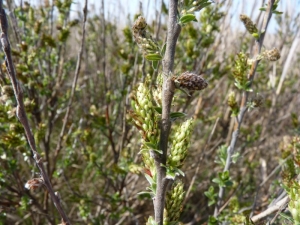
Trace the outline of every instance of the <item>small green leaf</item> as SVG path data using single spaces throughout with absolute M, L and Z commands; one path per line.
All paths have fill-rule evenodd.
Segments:
M 181 118 L 186 116 L 187 114 L 179 112 L 171 112 L 170 114 L 170 118 L 173 119 Z
M 210 5 L 212 2 L 205 2 L 207 3 L 200 4 L 201 9 L 200 10 Z
M 149 149 L 144 148 L 142 149 L 138 152 L 138 154 L 142 154 L 144 152 L 149 152 Z
M 231 156 L 233 164 L 234 162 L 234 165 L 237 161 L 240 155 L 237 151 L 236 153 L 235 153 Z
M 213 205 L 217 202 L 214 200 L 209 200 L 208 205 L 209 206 Z
M 213 181 L 212 182 L 216 183 L 220 186 L 223 186 L 222 180 L 218 179 L 220 178 L 215 178 L 211 180 Z
M 162 154 L 163 153 L 162 150 L 156 149 L 158 148 L 157 144 L 154 144 L 150 142 L 145 142 L 145 145 L 150 149 L 145 148 L 141 149 L 138 154 L 140 154 L 144 152 L 149 152 L 149 150 L 151 150 L 159 154 Z
M 175 180 L 176 174 L 174 171 L 168 171 L 166 175 L 167 180 L 168 179 Z
M 53 37 L 49 35 L 43 34 L 42 37 L 42 44 L 44 45 L 46 44 L 51 47 L 54 48 L 56 47 L 56 42 L 53 38 Z
M 221 173 L 219 173 L 220 178 L 223 180 L 228 180 L 230 177 L 228 169 L 227 171 L 225 171 Z
M 272 11 L 272 13 L 279 15 L 283 14 L 283 12 L 277 11 Z
M 266 8 L 264 7 L 259 8 L 260 11 L 266 11 Z
M 225 186 L 228 187 L 232 186 L 233 184 L 233 182 L 229 180 L 225 182 Z
M 27 20 L 26 16 L 20 16 L 22 15 L 18 16 L 19 20 L 24 21 L 22 22 L 27 22 Z
M 157 145 L 150 142 L 145 142 L 144 144 L 151 149 L 156 149 L 157 147 Z
M 158 225 L 152 217 L 150 216 L 148 219 L 147 223 L 145 224 L 152 225 Z
M 154 182 L 150 185 L 151 186 L 146 188 L 146 189 L 152 191 L 153 195 L 156 195 L 156 182 Z
M 243 89 L 241 84 L 239 84 L 241 83 L 237 81 L 233 84 L 239 89 Z
M 156 72 L 158 68 L 158 65 L 159 61 L 152 61 L 152 67 Z
M 196 18 L 194 14 L 187 14 L 183 15 L 180 19 L 180 23 L 182 24 L 190 22 L 196 20 Z
M 210 191 L 205 191 L 207 192 L 204 192 L 205 196 L 209 199 L 208 206 L 210 206 L 216 203 L 215 196 L 217 195 L 213 193 L 208 192 Z
M 177 168 L 177 172 L 182 176 L 184 177 L 185 175 L 183 171 Z
M 147 173 L 143 174 L 145 175 L 145 177 L 151 186 L 153 183 L 155 183 L 155 182 L 151 176 L 150 177 Z
M 204 192 L 205 196 L 209 199 L 208 206 L 210 206 L 216 203 L 217 192 L 216 194 L 214 191 L 214 187 L 212 186 L 210 186 L 208 190 L 209 191 Z
M 279 4 L 274 3 L 272 7 L 272 11 L 275 11 L 277 9 L 278 5 Z
M 136 193 L 139 195 L 150 195 L 150 197 L 154 194 L 151 192 L 143 191 L 141 192 Z
M 259 38 L 259 34 L 257 33 L 253 33 L 252 36 L 257 39 Z
M 166 43 L 165 43 L 162 48 L 161 51 L 161 55 L 165 55 L 166 47 Z
M 226 171 L 218 173 L 218 177 L 213 179 L 212 181 L 215 183 L 216 183 L 221 187 L 232 186 L 233 184 L 233 183 L 230 179 L 229 171 Z
M 185 176 L 185 174 L 180 169 L 172 167 L 165 167 L 167 168 L 166 177 L 168 179 L 170 179 L 175 180 L 176 176 L 182 175 L 180 176 Z
M 159 154 L 163 154 L 163 151 L 162 150 L 154 149 L 150 149 L 158 153 Z
M 204 194 L 207 198 L 211 198 L 213 195 L 214 194 L 209 191 L 205 191 Z
M 215 225 L 219 224 L 218 219 L 216 217 L 210 216 L 209 215 L 208 225 Z
M 162 59 L 162 56 L 159 54 L 153 53 L 155 54 L 148 54 L 144 57 L 148 60 L 151 61 L 158 61 Z
M 154 107 L 155 111 L 160 114 L 162 114 L 162 108 L 160 107 Z

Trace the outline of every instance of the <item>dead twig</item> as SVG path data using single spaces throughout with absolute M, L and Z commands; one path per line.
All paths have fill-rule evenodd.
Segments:
M 252 222 L 256 222 L 273 213 L 283 209 L 288 204 L 289 200 L 290 200 L 288 196 L 286 196 L 286 197 L 276 203 L 272 206 L 267 209 L 259 214 L 254 216 L 251 218 Z

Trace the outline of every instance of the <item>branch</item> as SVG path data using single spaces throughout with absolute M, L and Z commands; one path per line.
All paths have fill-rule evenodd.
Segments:
M 163 215 L 165 200 L 165 194 L 167 187 L 168 183 L 168 179 L 166 179 L 166 168 L 163 166 L 166 165 L 166 160 L 168 145 L 168 139 L 170 131 L 171 126 L 170 115 L 170 110 L 175 88 L 174 84 L 170 77 L 173 71 L 175 51 L 176 43 L 179 36 L 181 30 L 181 26 L 177 22 L 177 12 L 178 0 L 169 0 L 169 9 L 168 28 L 167 37 L 166 50 L 162 64 L 163 68 L 163 77 L 162 100 L 162 118 L 161 123 L 160 144 L 160 148 L 163 153 L 157 157 L 154 157 L 157 174 L 157 188 L 155 200 L 154 202 L 155 206 L 155 220 L 158 225 L 163 225 Z
M 231 164 L 231 158 L 235 151 L 235 147 L 238 137 L 240 128 L 245 114 L 247 110 L 247 106 L 246 105 L 248 100 L 249 94 L 249 92 L 244 91 L 243 95 L 240 108 L 240 112 L 236 119 L 237 119 L 237 124 L 235 125 L 235 129 L 233 133 L 232 132 L 232 137 L 230 145 L 227 150 L 227 156 L 226 163 L 224 168 L 224 172 L 229 171 Z M 259 39 L 255 42 L 255 55 L 256 55 L 260 54 L 264 39 L 265 35 L 270 19 L 272 15 L 272 8 L 275 2 L 275 0 L 269 0 L 268 5 L 268 7 L 265 14 L 264 20 Z M 220 207 L 221 207 L 222 199 L 225 191 L 224 187 L 220 187 L 219 193 L 218 196 L 218 201 L 215 208 L 214 215 L 215 217 L 218 216 Z M 255 60 L 252 65 L 248 76 L 249 77 L 250 85 L 251 87 L 254 78 L 257 67 L 260 61 L 261 60 Z
M 75 73 L 72 85 L 71 93 L 68 104 L 66 113 L 63 121 L 63 125 L 60 133 L 59 138 L 55 152 L 53 165 L 57 164 L 56 163 L 57 158 L 62 147 L 62 143 L 66 130 L 66 126 L 69 118 L 74 97 L 78 78 L 81 67 L 81 63 L 82 59 L 84 45 L 85 39 L 86 24 L 87 14 L 87 0 L 85 0 L 85 4 L 83 10 L 84 17 L 83 20 L 82 31 L 81 44 L 78 55 Z M 55 166 L 54 168 L 53 166 L 53 171 L 50 173 L 53 174 Z
M 284 64 L 282 72 L 278 86 L 276 92 L 277 97 L 279 95 L 285 78 L 288 74 L 290 68 L 292 67 L 291 64 L 293 56 L 294 56 L 297 49 L 297 46 L 299 46 L 300 38 L 300 30 L 298 30 L 293 41 L 291 48 L 289 50 L 287 58 L 285 63 Z
M 269 208 L 259 214 L 252 217 L 251 220 L 252 222 L 256 222 L 269 215 L 277 211 L 284 209 L 285 207 L 288 203 L 290 201 L 289 196 L 286 196 L 286 197 L 279 201 L 275 204 Z
M 23 100 L 23 95 L 22 90 L 17 79 L 11 53 L 11 49 L 10 44 L 8 38 L 8 24 L 6 14 L 2 6 L 2 0 L 0 0 L 0 11 L 1 35 L 1 42 L 4 53 L 6 57 L 6 65 L 9 76 L 13 87 L 14 93 L 17 103 L 17 107 L 16 114 L 19 120 L 24 128 L 26 137 L 33 154 L 34 159 L 40 172 L 41 178 L 44 185 L 47 189 L 50 195 L 52 200 L 58 211 L 61 216 L 64 223 L 69 225 L 71 224 L 69 220 L 60 203 L 60 199 L 57 196 L 54 191 L 48 175 L 43 165 L 43 161 L 41 157 L 37 151 L 34 137 L 30 127 L 28 119 L 26 113 Z
M 16 114 L 19 120 L 23 126 L 25 131 L 25 134 L 33 155 L 33 157 L 40 172 L 41 178 L 44 185 L 49 193 L 54 204 L 62 218 L 62 222 L 69 225 L 71 224 L 69 220 L 60 203 L 60 199 L 59 198 L 54 191 L 48 175 L 44 167 L 42 159 L 37 150 L 34 137 L 30 127 L 28 119 L 26 113 L 23 100 L 23 95 L 22 90 L 17 79 L 15 70 L 11 54 L 11 49 L 8 37 L 8 24 L 6 14 L 2 6 L 3 2 L 0 0 L 0 13 L 1 37 L 1 41 L 2 47 L 6 57 L 6 65 L 7 69 L 13 88 L 17 103 L 17 107 Z M 84 41 L 85 25 L 87 10 L 87 0 L 85 1 L 84 12 L 83 39 Z M 77 75 L 76 82 L 74 78 L 73 87 L 77 85 L 76 84 L 80 68 L 80 60 L 78 60 L 77 64 L 76 73 Z M 72 91 L 73 95 L 69 103 L 69 109 L 71 105 L 74 94 L 74 90 Z M 68 120 L 66 115 L 65 122 Z M 82 43 L 83 46 L 83 40 Z

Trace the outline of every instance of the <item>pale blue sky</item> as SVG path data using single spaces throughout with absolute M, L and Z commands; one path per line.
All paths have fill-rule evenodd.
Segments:
M 158 11 L 162 0 L 104 0 L 106 10 L 106 16 L 110 17 L 113 16 L 118 17 L 121 24 L 119 25 L 125 25 L 121 23 L 126 23 L 126 19 L 128 14 L 133 15 L 139 12 L 139 6 L 141 1 L 143 7 L 144 15 L 148 21 L 154 19 L 155 13 L 154 6 L 158 6 L 156 8 Z M 261 0 L 232 0 L 233 4 L 229 13 L 233 14 L 233 19 L 232 23 L 235 24 L 239 21 L 239 16 L 242 12 L 249 15 L 254 5 L 254 12 L 258 14 L 260 8 L 263 1 Z M 296 16 L 296 14 L 300 14 L 300 0 L 281 0 L 279 4 L 278 10 L 283 11 L 290 16 Z M 94 10 L 100 12 L 100 4 L 101 0 L 89 0 L 90 3 L 95 5 Z M 79 2 L 83 3 L 83 0 L 77 0 L 78 4 Z M 273 30 L 276 24 L 271 24 Z M 216 3 L 221 0 L 214 0 Z M 167 0 L 163 1 L 168 2 Z M 267 2 L 267 0 L 264 1 Z
M 155 5 L 157 10 L 159 10 L 162 0 L 104 0 L 106 19 L 113 19 L 115 23 L 116 21 L 120 26 L 124 26 L 127 22 L 127 17 L 129 13 L 132 19 L 134 14 L 138 13 L 139 9 L 140 3 L 142 3 L 143 9 L 143 13 L 147 21 L 150 21 L 155 18 Z M 263 1 L 261 0 L 230 0 L 234 3 L 229 12 L 232 16 L 231 21 L 231 25 L 235 26 L 235 24 L 240 25 L 239 19 L 239 15 L 242 13 L 249 15 L 254 5 L 254 11 L 256 16 Z M 286 13 L 284 14 L 294 17 L 298 14 L 300 14 L 300 0 L 281 0 L 279 4 L 278 10 Z M 101 0 L 88 0 L 89 4 L 89 9 L 95 13 L 100 13 L 101 4 Z M 76 16 L 78 11 L 81 11 L 85 0 L 74 0 L 74 3 L 72 7 L 73 15 Z M 271 20 L 270 31 L 275 29 L 276 26 L 274 20 Z M 26 0 L 32 3 L 38 4 L 41 1 L 37 0 Z M 22 0 L 16 0 L 17 4 Z M 216 3 L 222 0 L 214 0 Z M 168 2 L 167 0 L 163 1 Z

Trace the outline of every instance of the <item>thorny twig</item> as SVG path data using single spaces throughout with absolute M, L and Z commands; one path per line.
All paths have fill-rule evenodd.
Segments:
M 240 128 L 245 114 L 247 110 L 247 103 L 249 95 L 249 92 L 245 91 L 243 94 L 240 108 L 240 112 L 236 119 L 236 123 L 234 132 L 232 133 L 232 137 L 230 145 L 227 150 L 227 154 L 226 163 L 224 168 L 224 172 L 229 171 L 231 164 L 231 158 L 234 153 L 235 149 L 235 147 L 238 137 Z M 275 2 L 275 0 L 269 0 L 268 3 L 268 7 L 267 7 L 262 28 L 260 37 L 259 38 L 255 43 L 255 55 L 256 55 L 260 54 L 264 39 L 265 35 L 270 19 L 272 15 L 272 8 Z M 222 199 L 225 191 L 224 187 L 220 187 L 218 195 L 218 201 L 215 208 L 214 213 L 214 217 L 218 216 L 220 207 L 221 207 Z M 248 76 L 249 76 L 250 85 L 253 85 L 252 84 L 258 64 L 259 64 L 260 60 L 255 60 L 252 65 Z
M 23 100 L 23 95 L 22 90 L 16 76 L 15 68 L 13 62 L 10 45 L 8 37 L 8 23 L 7 19 L 6 14 L 3 8 L 3 4 L 2 0 L 0 0 L 0 14 L 1 38 L 0 36 L 2 46 L 6 59 L 6 65 L 7 69 L 12 85 L 17 103 L 16 115 L 24 128 L 27 140 L 32 152 L 33 157 L 40 172 L 41 178 L 43 181 L 43 183 L 49 193 L 54 204 L 62 218 L 63 223 L 70 225 L 71 224 L 67 215 L 63 209 L 61 205 L 59 197 L 56 195 L 54 191 L 48 175 L 44 167 L 42 158 L 37 151 L 35 140 L 32 131 L 31 131 L 28 119 L 26 113 Z

